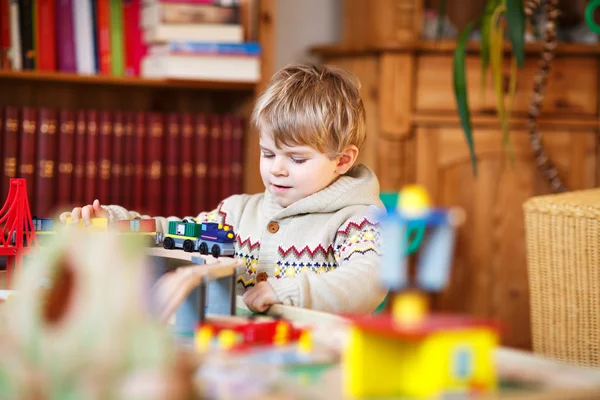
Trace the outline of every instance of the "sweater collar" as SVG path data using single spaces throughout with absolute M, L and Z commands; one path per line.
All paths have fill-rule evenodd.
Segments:
M 278 204 L 268 190 L 265 191 L 262 210 L 265 216 L 269 219 L 280 219 L 301 214 L 311 213 L 334 212 L 347 206 L 360 204 L 369 205 L 381 205 L 379 198 L 379 184 L 377 179 L 373 172 L 363 164 L 360 164 L 351 168 L 347 173 L 341 176 L 333 183 L 320 191 L 298 201 L 287 207 L 283 207 Z

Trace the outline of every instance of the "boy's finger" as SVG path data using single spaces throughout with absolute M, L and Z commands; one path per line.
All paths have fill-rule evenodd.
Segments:
M 72 222 L 77 223 L 78 221 L 81 217 L 81 207 L 75 207 L 71 212 Z
M 67 216 L 71 215 L 71 213 L 69 212 L 64 212 L 60 214 L 59 219 L 61 223 L 66 223 Z
M 88 206 L 83 207 L 81 212 L 82 218 L 83 219 L 85 224 L 88 224 L 90 221 L 92 216 L 93 210 L 91 205 L 86 205 Z
M 94 212 L 97 217 L 108 217 L 109 215 L 107 211 L 101 207 L 101 204 L 98 199 L 95 199 L 92 205 Z

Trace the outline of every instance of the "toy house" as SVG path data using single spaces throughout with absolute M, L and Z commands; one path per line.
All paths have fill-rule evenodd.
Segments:
M 493 391 L 497 385 L 492 352 L 498 341 L 498 333 L 494 324 L 466 316 L 436 315 L 428 312 L 426 292 L 436 292 L 442 290 L 448 281 L 455 239 L 455 229 L 465 219 L 461 209 L 437 209 L 429 207 L 428 194 L 419 186 L 411 186 L 401 191 L 396 209 L 390 209 L 380 218 L 383 242 L 382 251 L 381 284 L 390 290 L 390 312 L 354 318 L 343 362 L 345 389 L 348 395 L 355 397 L 375 397 L 404 396 L 414 398 L 433 398 L 463 394 L 468 395 Z M 407 230 L 409 226 L 427 228 L 427 236 L 420 249 L 414 286 L 410 285 L 407 264 Z

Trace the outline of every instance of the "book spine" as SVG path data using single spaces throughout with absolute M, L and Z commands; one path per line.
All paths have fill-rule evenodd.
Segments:
M 2 199 L 6 198 L 8 194 L 10 179 L 17 177 L 17 171 L 19 151 L 18 145 L 19 143 L 19 109 L 14 107 L 5 107 L 3 115 L 3 122 L 0 127 L 1 137 L 0 145 L 2 146 L 2 158 L 0 159 L 2 163 L 2 175 L 0 178 L 0 183 L 2 186 L 0 192 L 4 193 Z
M 21 56 L 22 68 L 25 70 L 31 70 L 35 69 L 36 63 L 36 59 L 34 45 L 34 23 L 33 25 L 34 7 L 33 0 L 22 0 L 18 2 L 19 8 L 19 20 L 21 44 Z
M 21 30 L 20 25 L 20 16 L 18 0 L 11 0 L 9 8 L 10 18 L 10 38 L 11 42 L 10 47 L 10 54 L 9 54 L 12 70 L 18 71 L 23 69 L 22 62 Z
M 110 8 L 110 44 L 112 67 L 112 74 L 115 76 L 124 76 L 124 67 L 125 63 L 124 58 L 124 44 L 123 19 L 122 0 L 110 0 L 109 6 Z
M 72 7 L 73 11 L 75 50 L 75 54 L 77 70 L 78 74 L 95 74 L 97 71 L 95 57 L 95 33 L 93 21 L 93 0 L 77 0 Z
M 37 163 L 35 187 L 35 207 L 32 212 L 39 217 L 49 217 L 51 213 L 56 205 L 56 197 L 57 176 L 56 169 L 57 137 L 56 133 L 57 127 L 57 114 L 56 110 L 47 108 L 39 108 L 38 113 L 37 136 Z
M 181 188 L 179 166 L 181 162 L 180 153 L 181 149 L 180 142 L 180 126 L 179 115 L 176 113 L 168 113 L 166 116 L 165 126 L 166 130 L 165 143 L 165 162 L 164 175 L 165 183 L 164 187 L 165 191 L 164 198 L 165 202 L 164 207 L 166 216 L 175 216 L 181 211 L 179 201 Z
M 208 205 L 210 209 L 216 208 L 221 199 L 221 192 L 222 180 L 220 155 L 222 151 L 222 136 L 221 117 L 215 114 L 210 116 L 208 148 L 207 172 L 208 178 L 207 184 L 210 189 L 208 192 Z
M 128 1 L 124 1 L 123 6 L 124 33 L 125 39 L 125 76 L 140 76 L 140 71 L 141 61 L 146 52 L 145 45 L 142 40 L 142 31 L 140 25 L 140 19 L 141 9 L 140 0 L 132 0 Z
M 128 111 L 124 113 L 124 150 L 122 162 L 123 168 L 123 182 L 122 193 L 123 201 L 122 205 L 130 210 L 134 207 L 133 196 L 133 192 L 135 165 L 134 161 L 135 153 L 134 117 L 134 113 Z
M 86 155 L 84 179 L 85 189 L 82 204 L 91 204 L 97 197 L 97 191 L 98 187 L 97 183 L 98 169 L 98 149 L 99 137 L 98 133 L 99 127 L 98 112 L 94 110 L 88 110 L 86 113 Z
M 231 176 L 230 183 L 231 181 L 230 194 L 241 194 L 243 190 L 242 168 L 244 160 L 244 122 L 241 116 L 233 116 L 232 121 L 232 138 L 231 147 L 232 151 L 231 168 Z
M 113 126 L 112 149 L 111 179 L 110 179 L 112 203 L 116 204 L 123 205 L 124 174 L 123 170 L 124 156 L 124 143 L 125 139 L 124 132 L 124 114 L 121 110 L 114 112 Z
M 181 167 L 180 175 L 181 175 L 180 184 L 181 182 L 180 192 L 181 196 L 180 201 L 180 211 L 177 211 L 182 215 L 197 215 L 203 209 L 196 209 L 197 203 L 194 198 L 194 194 L 192 191 L 195 186 L 194 178 L 193 174 L 194 170 L 193 158 L 194 144 L 194 126 L 193 115 L 190 113 L 181 113 L 181 131 L 180 137 L 181 143 L 180 147 Z
M 27 192 L 30 204 L 31 210 L 36 210 L 35 183 L 35 173 L 36 149 L 37 113 L 35 108 L 26 107 L 22 109 L 22 115 L 20 127 L 19 164 L 19 177 L 26 179 Z
M 208 168 L 208 146 L 209 128 L 207 115 L 201 113 L 195 114 L 194 129 L 194 175 L 195 179 L 194 186 L 194 206 L 198 207 L 197 213 L 204 211 L 209 211 L 208 194 L 210 190 L 208 186 L 208 176 L 207 172 Z
M 58 162 L 57 173 L 57 205 L 63 209 L 74 204 L 74 164 L 75 126 L 75 111 L 63 109 L 59 112 L 58 121 L 58 141 L 57 158 Z
M 100 135 L 99 140 L 99 145 L 98 180 L 99 184 L 97 194 L 98 197 L 103 204 L 110 204 L 114 203 L 114 199 L 112 198 L 110 189 L 111 189 L 110 181 L 111 177 L 112 141 L 113 130 L 112 121 L 112 114 L 108 111 L 101 111 L 99 115 L 99 131 Z
M 109 0 L 96 0 L 96 6 L 97 39 L 98 43 L 99 65 L 99 72 L 103 75 L 110 75 L 112 72 L 111 47 L 110 20 L 110 13 Z
M 145 194 L 146 180 L 145 169 L 147 162 L 147 154 L 146 150 L 148 145 L 147 140 L 147 124 L 145 112 L 137 112 L 134 117 L 134 167 L 134 176 L 133 195 L 134 209 L 142 214 L 146 209 L 146 198 Z
M 232 194 L 231 191 L 231 175 L 232 153 L 233 120 L 233 115 L 223 115 L 222 119 L 221 156 L 219 161 L 221 173 L 220 180 L 221 185 L 219 194 L 220 200 L 225 198 Z
M 11 69 L 10 51 L 11 43 L 10 13 L 10 2 L 7 0 L 1 0 L 0 3 L 0 69 Z
M 85 184 L 87 152 L 87 145 L 86 141 L 87 135 L 86 112 L 83 110 L 77 110 L 75 116 L 75 127 L 74 160 L 73 191 L 72 203 L 76 205 L 82 205 L 85 200 L 86 187 Z
M 162 24 L 216 24 L 240 24 L 239 7 L 235 6 L 227 7 L 216 4 L 190 4 L 176 3 L 172 4 L 162 3 L 155 3 L 154 5 L 142 8 L 142 27 L 147 28 Z
M 56 71 L 56 35 L 55 28 L 56 24 L 55 13 L 56 9 L 55 4 L 55 0 L 37 0 L 37 5 L 38 9 L 37 14 L 37 40 L 38 70 L 43 71 Z
M 165 188 L 163 184 L 163 174 L 164 156 L 163 152 L 164 146 L 164 136 L 163 114 L 153 112 L 148 114 L 147 130 L 148 138 L 147 167 L 146 166 L 147 176 L 147 180 L 145 190 L 147 197 L 147 209 L 149 214 L 154 216 L 159 215 L 163 215 L 164 210 L 162 200 L 166 194 L 164 192 Z
M 77 70 L 75 48 L 75 35 L 73 19 L 73 0 L 56 0 L 57 37 L 58 45 L 58 70 L 65 72 L 76 72 Z

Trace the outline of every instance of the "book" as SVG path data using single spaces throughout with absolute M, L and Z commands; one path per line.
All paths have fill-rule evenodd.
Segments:
M 134 160 L 133 183 L 133 209 L 139 212 L 144 212 L 147 202 L 147 196 L 145 192 L 146 182 L 147 181 L 145 171 L 147 160 L 146 150 L 147 148 L 147 124 L 145 112 L 136 112 L 134 118 L 133 126 L 134 132 L 134 152 L 133 156 Z
M 56 12 L 57 36 L 56 40 L 59 45 L 57 47 L 57 55 L 58 53 L 57 65 L 59 70 L 65 72 L 77 72 L 75 42 L 75 30 L 73 20 L 73 0 L 56 0 L 56 4 L 57 8 Z
M 123 111 L 113 111 L 113 120 L 112 155 L 112 161 L 110 175 L 110 195 L 106 201 L 109 201 L 114 204 L 124 205 L 125 196 L 124 198 L 125 182 L 124 165 L 126 161 L 125 146 L 126 137 L 125 134 L 125 119 Z
M 33 0 L 22 0 L 18 2 L 18 7 L 20 36 L 21 58 L 22 68 L 26 70 L 34 70 L 36 66 L 36 57 L 34 43 L 34 4 Z
M 51 217 L 51 213 L 56 206 L 57 166 L 56 160 L 57 150 L 57 111 L 53 109 L 44 107 L 37 110 L 38 117 L 36 138 L 37 142 L 36 156 L 37 162 L 35 177 L 35 205 L 32 209 L 32 214 L 41 218 Z
M 122 162 L 123 168 L 122 195 L 122 205 L 130 210 L 134 207 L 133 196 L 134 175 L 135 167 L 134 158 L 135 154 L 134 115 L 132 111 L 126 111 L 124 114 L 124 146 Z
M 260 79 L 260 58 L 255 56 L 235 55 L 205 54 L 207 55 L 196 55 L 192 56 L 186 55 L 150 55 L 144 58 L 142 65 L 142 76 L 153 78 L 188 79 L 257 83 Z
M 81 204 L 91 204 L 98 196 L 97 190 L 99 186 L 97 180 L 98 175 L 99 153 L 98 145 L 99 143 L 99 116 L 97 110 L 87 110 L 85 122 L 86 122 L 86 151 L 84 181 L 85 186 L 84 195 Z
M 112 68 L 112 74 L 115 76 L 123 76 L 125 67 L 124 52 L 124 40 L 123 19 L 122 0 L 110 0 L 109 6 L 110 10 L 110 45 Z
M 180 168 L 181 158 L 180 153 L 182 149 L 180 139 L 180 126 L 179 115 L 176 113 L 167 113 L 165 116 L 165 154 L 164 195 L 165 205 L 164 203 L 165 216 L 176 216 L 181 212 L 179 200 L 181 196 Z
M 20 18 L 19 5 L 18 0 L 11 0 L 9 6 L 10 28 L 10 48 L 9 57 L 12 70 L 18 71 L 22 70 L 22 52 L 21 39 Z
M 58 117 L 57 142 L 58 140 L 57 153 L 57 190 L 56 203 L 61 209 L 65 209 L 65 207 L 74 205 L 74 179 L 75 135 L 76 127 L 75 112 L 72 110 L 63 109 L 59 111 Z
M 75 54 L 77 73 L 85 75 L 95 74 L 97 72 L 95 56 L 95 45 L 94 15 L 93 11 L 94 5 L 93 0 L 77 0 L 72 7 L 74 26 Z
M 194 152 L 193 156 L 195 185 L 194 186 L 194 202 L 193 206 L 198 208 L 195 214 L 204 211 L 209 211 L 208 194 L 213 189 L 208 187 L 208 164 L 209 142 L 209 125 L 208 116 L 203 113 L 197 113 L 194 118 Z
M 193 115 L 188 112 L 181 114 L 180 119 L 180 157 L 181 161 L 180 178 L 180 215 L 196 215 L 203 209 L 199 208 L 196 199 L 195 200 L 193 189 L 196 185 L 194 177 L 194 152 L 195 148 L 194 127 Z
M 98 45 L 98 59 L 99 65 L 98 70 L 101 75 L 112 75 L 112 69 L 111 35 L 110 24 L 110 7 L 109 0 L 95 0 L 96 6 L 96 38 Z
M 88 153 L 87 146 L 87 131 L 86 110 L 77 110 L 75 113 L 74 161 L 72 200 L 72 204 L 78 205 L 82 205 L 85 200 L 86 188 L 87 164 L 87 157 Z
M 10 15 L 10 2 L 7 0 L 2 0 L 0 3 L 0 69 L 11 69 L 10 49 L 11 45 L 11 38 Z
M 173 41 L 162 44 L 156 44 L 149 47 L 149 54 L 152 55 L 206 55 L 210 54 L 215 55 L 237 55 L 260 56 L 261 52 L 261 48 L 260 44 L 256 42 L 238 43 L 193 42 L 187 41 Z
M 142 38 L 142 32 L 140 20 L 141 8 L 141 0 L 124 0 L 123 5 L 124 33 L 125 39 L 125 76 L 140 76 L 141 59 L 146 55 L 147 47 Z
M 195 41 L 214 42 L 237 43 L 243 42 L 243 30 L 241 25 L 237 24 L 168 24 L 160 23 L 144 30 L 143 38 L 148 43 L 157 43 L 173 41 Z
M 221 140 L 220 169 L 220 184 L 221 182 L 219 197 L 222 200 L 234 193 L 231 192 L 231 176 L 232 154 L 233 126 L 233 116 L 228 114 L 222 115 L 221 134 Z
M 27 192 L 29 197 L 30 206 L 31 210 L 36 210 L 35 174 L 37 139 L 36 140 L 37 128 L 37 108 L 25 107 L 21 111 L 21 119 L 19 127 L 19 150 L 18 177 L 26 179 Z
M 215 114 L 211 114 L 209 120 L 209 127 L 207 167 L 207 201 L 209 209 L 213 209 L 217 207 L 219 202 L 222 200 L 221 195 L 221 188 L 223 184 L 222 177 L 221 159 L 222 147 L 222 128 L 221 117 Z
M 19 128 L 20 122 L 19 109 L 15 107 L 4 107 L 3 122 L 0 128 L 0 144 L 2 147 L 2 175 L 0 181 L 2 187 L 0 192 L 5 194 L 1 197 L 5 199 L 8 194 L 10 179 L 17 177 L 19 156 Z
M 146 197 L 146 210 L 149 215 L 164 215 L 163 201 L 165 188 L 163 184 L 164 154 L 164 137 L 164 127 L 163 114 L 156 112 L 150 112 L 147 116 L 147 139 L 146 180 L 147 178 L 144 194 Z
M 204 23 L 213 24 L 240 24 L 239 11 L 239 7 L 235 6 L 231 7 L 225 7 L 218 4 L 207 4 L 201 3 L 195 4 L 187 3 L 154 3 L 142 8 L 141 24 L 144 29 L 148 29 L 161 24 L 200 24 Z
M 37 12 L 36 16 L 37 32 L 37 48 L 38 64 L 37 69 L 41 71 L 56 71 L 56 44 L 57 40 L 56 31 L 57 22 L 55 16 L 56 9 L 55 0 L 37 0 Z M 63 42 L 59 42 L 62 46 Z
M 98 181 L 96 197 L 104 204 L 109 204 L 113 202 L 111 194 L 111 184 L 110 184 L 113 155 L 112 143 L 113 139 L 113 125 L 112 116 L 110 111 L 99 111 L 99 142 Z

